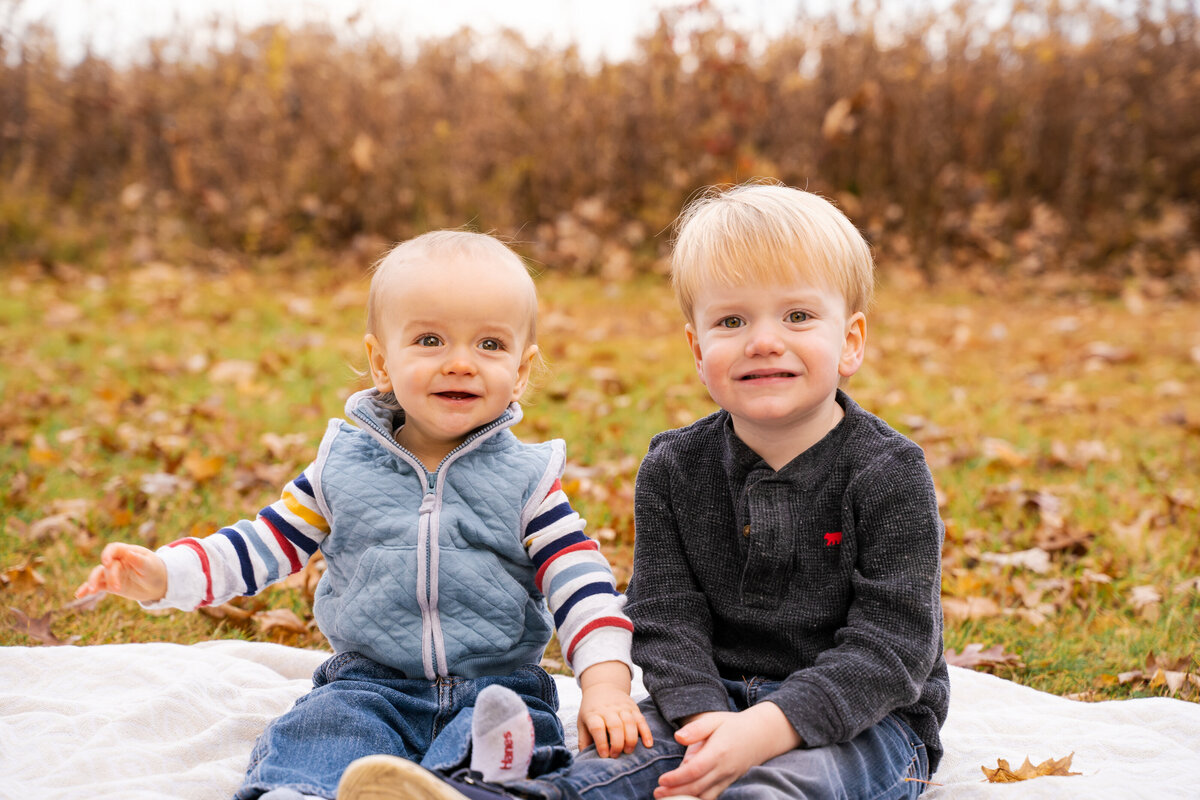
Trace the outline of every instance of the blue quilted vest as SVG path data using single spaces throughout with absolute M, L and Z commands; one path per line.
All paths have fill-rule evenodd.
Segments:
M 522 443 L 507 429 L 522 418 L 520 406 L 512 403 L 502 416 L 472 434 L 431 473 L 395 441 L 392 433 L 403 420 L 403 410 L 372 388 L 349 397 L 345 411 L 360 427 L 331 419 L 315 465 L 314 491 L 332 531 L 321 545 L 327 568 L 317 587 L 313 610 L 319 627 L 337 652 L 356 651 L 414 677 L 505 675 L 522 664 L 538 663 L 554 629 L 542 595 L 535 586 L 535 569 L 521 541 L 526 525 L 562 470 L 566 454 L 562 440 L 536 444 Z

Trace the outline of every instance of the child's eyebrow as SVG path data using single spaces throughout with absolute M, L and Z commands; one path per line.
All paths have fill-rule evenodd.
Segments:
M 473 326 L 473 332 L 477 335 L 492 335 L 513 336 L 519 328 L 509 323 L 494 321 L 483 321 Z M 410 318 L 405 323 L 405 329 L 425 329 L 434 330 L 451 328 L 458 326 L 455 322 L 444 319 L 434 319 Z

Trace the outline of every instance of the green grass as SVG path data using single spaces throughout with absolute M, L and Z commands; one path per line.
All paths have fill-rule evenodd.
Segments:
M 1200 575 L 1200 414 L 1197 307 L 1152 300 L 1137 314 L 1121 303 L 1082 295 L 1043 296 L 1023 288 L 977 294 L 968 284 L 930 288 L 885 284 L 869 322 L 867 364 L 849 387 L 857 401 L 924 445 L 941 495 L 947 528 L 943 590 L 946 601 L 991 600 L 991 613 L 967 620 L 948 614 L 945 645 L 960 651 L 968 644 L 1000 645 L 1024 665 L 996 667 L 998 674 L 1047 691 L 1099 699 L 1170 693 L 1168 688 L 1116 681 L 1115 675 L 1145 667 L 1151 654 L 1181 670 L 1199 671 L 1200 592 L 1184 583 Z M 258 625 L 178 612 L 154 616 L 116 597 L 93 609 L 71 608 L 72 592 L 107 541 L 137 541 L 153 546 L 187 534 L 205 534 L 276 499 L 280 486 L 310 461 L 324 426 L 359 382 L 364 274 L 303 268 L 282 258 L 258 276 L 234 267 L 218 273 L 168 266 L 46 274 L 38 268 L 10 265 L 0 279 L 0 571 L 0 605 L 47 621 L 54 637 L 86 644 L 244 637 L 320 647 L 319 634 L 260 630 Z M 548 365 L 529 397 L 520 434 L 528 438 L 561 437 L 568 441 L 567 487 L 622 578 L 629 574 L 633 533 L 632 488 L 637 465 L 653 433 L 686 423 L 714 409 L 694 373 L 677 311 L 663 279 L 647 277 L 623 284 L 543 276 L 540 340 Z M 987 562 L 987 556 L 1037 547 L 1054 530 L 1073 539 L 1073 547 L 1053 551 L 1047 574 Z M 250 611 L 285 607 L 310 620 L 309 598 L 302 587 L 283 587 L 242 603 Z M 0 612 L 0 645 L 38 644 L 7 610 Z M 145 477 L 163 474 L 187 481 L 177 492 L 148 493 Z M 1134 602 L 1136 587 L 1154 587 L 1162 600 L 1140 607 Z M 1047 494 L 1061 503 L 1061 522 L 1046 511 Z M 1198 698 L 1190 683 L 1175 696 Z

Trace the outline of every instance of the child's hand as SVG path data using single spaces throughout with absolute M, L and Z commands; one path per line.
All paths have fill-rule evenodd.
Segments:
M 799 746 L 801 739 L 777 705 L 765 701 L 740 712 L 709 712 L 698 715 L 676 731 L 675 739 L 688 748 L 680 766 L 661 776 L 653 797 L 658 798 L 688 795 L 707 800 L 714 800 L 731 784 L 743 776 L 749 769 Z
M 145 547 L 120 543 L 111 543 L 104 548 L 101 555 L 101 564 L 93 569 L 88 578 L 75 592 L 77 599 L 101 592 L 108 592 L 143 602 L 152 602 L 162 599 L 167 590 L 167 577 L 166 566 L 159 556 Z
M 580 751 L 594 742 L 599 757 L 616 757 L 622 753 L 632 753 L 640 737 L 645 746 L 652 747 L 653 737 L 644 716 L 630 695 L 630 673 L 624 662 L 610 661 L 592 665 L 580 675 L 582 697 L 577 722 L 578 739 Z

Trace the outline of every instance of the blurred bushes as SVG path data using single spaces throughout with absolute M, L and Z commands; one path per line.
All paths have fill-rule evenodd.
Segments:
M 550 268 L 600 272 L 617 279 L 654 266 L 667 244 L 670 223 L 685 200 L 700 186 L 767 175 L 832 196 L 868 234 L 886 263 L 911 265 L 929 274 L 997 265 L 1026 276 L 1048 271 L 1148 280 L 1167 291 L 1195 292 L 1200 279 L 1200 45 L 1194 4 L 1167 2 L 1119 19 L 1093 0 L 1016 5 L 1006 25 L 984 19 L 983 4 L 960 2 L 940 17 L 914 15 L 899 29 L 881 29 L 865 11 L 807 19 L 764 40 L 734 30 L 704 3 L 664 14 L 627 61 L 586 65 L 575 51 L 530 46 L 515 32 L 487 38 L 467 31 L 408 50 L 377 35 L 349 39 L 322 28 L 233 30 L 232 45 L 199 48 L 184 30 L 129 67 L 94 58 L 66 65 L 45 30 L 0 40 L 0 256 L 54 259 L 66 238 L 135 243 L 134 257 L 148 258 L 181 231 L 207 247 L 254 255 L 295 248 L 342 249 L 349 243 L 398 240 L 431 227 L 469 225 L 510 235 Z

